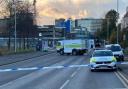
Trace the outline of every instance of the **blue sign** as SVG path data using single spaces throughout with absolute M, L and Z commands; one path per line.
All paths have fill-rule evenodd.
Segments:
M 71 28 L 71 20 L 69 19 L 65 22 L 66 28 L 66 32 L 70 32 Z

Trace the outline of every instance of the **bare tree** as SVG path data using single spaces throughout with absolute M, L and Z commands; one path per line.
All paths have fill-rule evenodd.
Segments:
M 12 36 L 13 38 L 14 32 L 14 7 L 13 7 L 15 3 L 16 7 L 16 11 L 17 19 L 16 17 L 17 23 L 17 38 L 21 38 L 18 40 L 20 46 L 18 47 L 21 48 L 23 47 L 25 50 L 25 48 L 29 48 L 29 46 L 28 39 L 31 38 L 35 37 L 37 32 L 36 31 L 34 28 L 35 27 L 34 24 L 34 15 L 32 7 L 33 9 L 33 7 L 31 3 L 27 0 L 26 1 L 22 1 L 16 0 L 16 2 L 13 1 L 13 0 L 9 0 L 11 1 L 8 1 L 7 8 L 8 13 L 9 11 L 9 19 L 8 23 L 9 37 L 9 49 L 10 47 L 10 40 Z

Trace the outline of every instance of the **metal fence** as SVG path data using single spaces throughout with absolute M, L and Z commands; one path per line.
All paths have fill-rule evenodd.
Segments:
M 17 41 L 17 48 L 32 48 L 36 47 L 37 41 L 38 43 L 38 38 L 18 38 L 16 39 Z M 15 40 L 14 38 L 8 39 L 10 38 L 0 38 L 0 48 L 12 48 L 16 45 L 13 44 L 15 44 Z

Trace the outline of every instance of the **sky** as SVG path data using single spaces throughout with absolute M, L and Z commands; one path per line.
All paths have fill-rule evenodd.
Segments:
M 37 12 L 37 21 L 38 25 L 46 25 L 53 24 L 55 23 L 55 19 L 63 18 L 66 19 L 70 18 L 74 19 L 87 18 L 104 18 L 105 14 L 110 10 L 113 9 L 117 10 L 117 0 L 41 0 L 37 0 L 36 6 Z M 120 21 L 121 19 L 124 15 L 126 12 L 126 8 L 128 5 L 128 0 L 118 0 L 119 1 L 119 5 Z M 1 5 L 0 9 L 0 11 L 2 7 L 3 8 Z M 28 1 L 32 1 L 34 0 L 30 0 Z M 2 14 L 1 11 L 0 14 Z
M 105 14 L 110 10 L 113 9 L 117 10 L 117 0 L 37 0 L 37 4 L 36 2 L 37 8 L 37 21 L 39 25 L 41 25 L 54 24 L 54 20 L 60 18 L 66 18 L 64 19 L 70 18 L 74 19 L 79 18 L 104 18 Z M 119 0 L 119 8 L 120 18 L 124 17 L 123 16 L 126 12 L 126 8 L 128 5 L 128 0 Z

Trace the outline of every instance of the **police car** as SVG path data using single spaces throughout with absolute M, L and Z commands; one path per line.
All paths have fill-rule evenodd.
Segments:
M 92 58 L 91 56 L 90 61 L 91 71 L 95 71 L 97 69 L 111 69 L 116 70 L 117 66 L 116 68 L 116 63 L 117 61 L 113 54 L 111 50 L 95 50 L 93 53 Z

